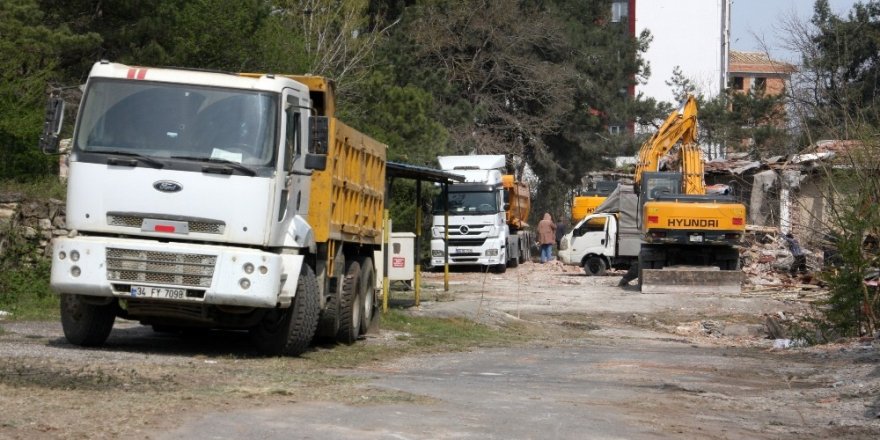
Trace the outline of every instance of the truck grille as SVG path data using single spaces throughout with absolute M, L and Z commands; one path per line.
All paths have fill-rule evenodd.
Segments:
M 185 254 L 113 248 L 108 248 L 106 257 L 107 279 L 111 281 L 153 283 L 158 284 L 200 287 L 210 287 L 216 262 L 216 256 L 196 254 Z
M 222 222 L 201 221 L 187 220 L 189 232 L 212 234 L 223 234 L 226 225 Z M 111 214 L 107 214 L 107 224 L 111 226 L 116 226 L 136 228 L 141 228 L 145 217 L 133 215 Z
M 464 246 L 479 247 L 483 246 L 484 242 L 485 242 L 485 238 L 454 238 L 450 237 L 449 242 L 449 246 Z

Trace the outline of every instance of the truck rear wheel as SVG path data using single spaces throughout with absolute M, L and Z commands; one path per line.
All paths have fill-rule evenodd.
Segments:
M 66 338 L 70 343 L 81 346 L 91 347 L 103 345 L 111 332 L 116 315 L 116 305 L 114 301 L 103 305 L 97 305 L 80 295 L 68 294 L 62 294 L 60 300 L 60 311 L 63 330 Z
M 361 319 L 360 334 L 367 334 L 376 316 L 374 313 L 377 307 L 375 281 L 375 273 L 372 259 L 368 257 L 361 259 L 361 276 L 360 283 L 363 308 L 363 313 Z
M 336 337 L 337 341 L 347 344 L 351 344 L 355 342 L 359 334 L 360 330 L 363 307 L 362 299 L 359 288 L 361 275 L 361 267 L 359 263 L 355 261 L 347 262 L 346 273 L 343 280 L 339 313 L 339 327 Z
M 309 346 L 316 332 L 320 307 L 317 282 L 313 269 L 304 263 L 298 279 L 296 292 L 290 307 L 283 309 L 274 309 L 268 312 L 261 322 L 250 331 L 253 341 L 260 351 L 272 356 L 283 355 L 296 356 L 304 352 Z
M 519 264 L 519 256 L 513 258 L 511 258 L 507 260 L 507 266 L 511 268 L 516 268 Z
M 596 256 L 591 256 L 584 261 L 583 266 L 585 273 L 589 276 L 602 276 L 606 274 L 607 266 L 605 260 L 600 257 Z

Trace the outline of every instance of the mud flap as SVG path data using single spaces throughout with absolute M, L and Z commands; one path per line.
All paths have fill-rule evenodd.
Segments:
M 292 298 L 294 297 L 297 287 L 298 278 L 304 259 L 304 255 L 282 254 L 282 263 L 285 277 L 282 280 L 281 290 L 278 301 L 281 307 L 288 307 L 291 303 Z
M 686 267 L 673 266 L 660 269 L 642 269 L 641 293 L 705 293 L 738 294 L 742 292 L 743 274 L 741 270 L 720 270 L 715 267 Z

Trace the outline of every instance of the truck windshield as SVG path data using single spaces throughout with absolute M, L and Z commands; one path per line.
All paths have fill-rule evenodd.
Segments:
M 155 158 L 218 159 L 247 165 L 264 166 L 273 162 L 277 120 L 277 98 L 274 94 L 256 91 L 140 81 L 92 80 L 87 90 L 80 113 L 74 147 L 78 151 L 101 153 L 124 152 Z
M 450 191 L 448 194 L 449 200 L 449 212 L 456 215 L 467 214 L 487 214 L 499 212 L 497 192 L 491 192 L 487 191 L 479 192 L 454 192 Z M 441 194 L 435 204 L 435 212 L 442 213 L 445 206 Z

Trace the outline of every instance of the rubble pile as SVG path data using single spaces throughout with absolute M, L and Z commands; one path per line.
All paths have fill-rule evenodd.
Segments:
M 740 253 L 743 273 L 745 274 L 744 284 L 759 287 L 780 287 L 818 284 L 818 279 L 812 274 L 822 268 L 823 263 L 821 252 L 814 252 L 807 248 L 803 247 L 806 258 L 808 273 L 793 276 L 788 272 L 794 262 L 794 258 L 785 241 L 777 231 L 750 231 L 744 239 Z

